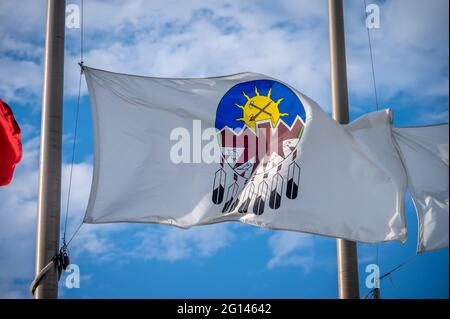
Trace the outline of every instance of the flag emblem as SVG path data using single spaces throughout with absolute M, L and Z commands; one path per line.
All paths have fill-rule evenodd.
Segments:
M 300 167 L 295 163 L 297 148 L 304 130 L 306 118 L 305 110 L 299 98 L 292 90 L 282 83 L 272 80 L 255 80 L 237 84 L 225 93 L 220 102 L 217 109 L 215 126 L 217 130 L 217 139 L 222 153 L 221 168 L 216 171 L 214 180 L 212 202 L 218 205 L 223 204 L 223 212 L 231 212 L 236 210 L 245 214 L 250 208 L 257 216 L 264 212 L 267 200 L 271 209 L 278 209 L 281 204 L 282 193 L 285 188 L 287 198 L 293 199 L 297 198 L 300 172 Z M 282 165 L 287 165 L 285 177 L 280 174 Z M 229 180 L 227 185 L 227 175 Z

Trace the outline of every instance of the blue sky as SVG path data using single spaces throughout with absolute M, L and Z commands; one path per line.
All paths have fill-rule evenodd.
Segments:
M 85 63 L 90 66 L 121 72 L 155 76 L 176 77 L 212 76 L 247 71 L 262 73 L 278 78 L 314 99 L 329 113 L 330 107 L 327 16 L 326 1 L 153 1 L 111 1 L 85 0 Z M 61 285 L 60 296 L 64 298 L 226 297 L 337 298 L 336 252 L 334 239 L 298 233 L 266 230 L 233 222 L 184 230 L 157 225 L 122 224 L 106 225 L 84 225 L 70 248 L 72 261 L 81 267 L 81 289 L 68 289 Z M 45 7 L 41 2 L 4 0 L 0 4 L 0 96 L 10 104 L 23 131 L 24 157 L 10 186 L 0 189 L 0 297 L 30 297 L 27 288 L 33 278 L 41 96 L 42 83 Z M 381 29 L 371 30 L 380 106 L 393 108 L 396 125 L 420 125 L 448 122 L 449 86 L 448 49 L 448 0 L 393 0 L 376 2 L 381 8 Z M 351 119 L 376 109 L 372 83 L 363 0 L 347 1 L 345 9 Z M 448 248 L 421 255 L 380 284 L 382 296 L 388 298 L 448 298 Z M 92 168 L 92 129 L 88 97 L 83 83 L 68 233 L 72 233 L 82 219 L 89 192 Z M 66 203 L 68 175 L 76 108 L 80 29 L 66 29 L 63 173 L 63 209 Z M 416 253 L 417 222 L 412 203 L 407 200 L 408 242 L 403 245 L 396 242 L 379 244 L 379 262 L 382 274 Z M 358 244 L 361 295 L 369 290 L 364 286 L 366 265 L 375 262 L 376 245 Z

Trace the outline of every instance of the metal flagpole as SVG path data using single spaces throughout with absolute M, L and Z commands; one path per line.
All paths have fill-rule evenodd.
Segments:
M 348 98 L 346 66 L 344 25 L 343 4 L 343 0 L 328 0 L 328 7 L 329 33 L 330 55 L 331 81 L 332 109 L 333 118 L 341 124 L 347 124 L 349 121 Z M 342 239 L 337 239 L 338 287 L 339 285 L 339 299 L 355 299 L 359 298 L 359 284 L 358 273 L 357 250 L 356 243 L 354 242 Z
M 64 62 L 65 11 L 65 0 L 48 0 L 47 5 L 46 40 L 44 58 L 44 75 L 42 105 L 40 153 L 40 167 L 38 201 L 37 231 L 36 244 L 36 276 L 44 268 L 59 251 L 60 204 L 61 182 L 61 158 L 62 136 L 63 90 Z M 36 290 L 35 295 L 37 299 L 58 297 L 58 274 L 54 266 L 43 278 Z

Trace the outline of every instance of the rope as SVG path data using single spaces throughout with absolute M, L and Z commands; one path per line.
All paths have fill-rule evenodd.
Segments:
M 68 220 L 68 216 L 70 204 L 71 190 L 72 184 L 73 170 L 75 155 L 75 151 L 77 138 L 78 128 L 78 123 L 80 104 L 81 88 L 82 74 L 82 70 L 80 70 L 78 90 L 77 104 L 76 111 L 75 123 L 73 143 L 72 146 L 72 152 L 70 169 L 69 180 L 67 200 L 66 204 L 65 219 L 63 239 L 63 245 L 66 246 L 66 236 Z
M 67 247 L 69 242 L 73 239 L 74 236 L 78 231 L 81 226 L 79 226 L 74 234 L 68 242 L 66 242 L 68 219 L 71 193 L 73 173 L 73 169 L 75 157 L 75 153 L 77 138 L 78 128 L 79 114 L 81 95 L 81 89 L 83 69 L 83 53 L 84 49 L 83 38 L 84 38 L 83 33 L 84 25 L 83 20 L 83 0 L 81 0 L 81 12 L 80 41 L 80 60 L 79 64 L 81 68 L 80 67 L 80 72 L 78 84 L 78 90 L 76 111 L 74 133 L 72 148 L 72 152 L 70 169 L 68 191 L 66 203 L 65 217 L 63 237 L 63 247 Z
M 45 276 L 52 268 L 54 266 L 56 266 L 56 256 L 54 256 L 50 262 L 45 266 L 35 278 L 32 282 L 30 286 L 29 290 L 32 295 L 34 295 L 36 289 L 40 283 L 41 281 Z
M 74 233 L 68 241 L 66 245 L 66 247 L 70 244 L 80 229 L 84 223 L 83 220 L 79 225 Z
M 387 277 L 392 281 L 392 274 L 396 271 L 403 267 L 409 263 L 417 257 L 417 254 L 414 254 L 402 262 L 391 270 L 381 276 L 380 277 L 379 279 L 380 281 Z M 367 299 L 372 296 L 377 288 L 372 288 L 364 297 L 364 299 Z
M 81 12 L 81 16 L 80 36 L 80 62 L 83 63 L 83 59 L 84 45 L 83 41 L 84 39 L 84 31 L 83 33 L 84 27 L 84 15 L 83 13 L 84 9 L 83 0 L 81 0 L 81 6 L 80 10 Z
M 58 280 L 59 281 L 63 269 L 66 270 L 70 264 L 70 260 L 68 254 L 68 250 L 66 246 L 64 246 L 60 249 L 59 253 L 54 255 L 51 259 L 49 263 L 37 274 L 35 278 L 32 282 L 29 288 L 30 293 L 34 296 L 35 291 L 44 277 L 48 274 L 50 270 L 55 269 Z
M 376 265 L 380 268 L 381 268 L 379 260 L 379 245 L 380 244 L 376 243 Z M 380 288 L 380 284 L 381 278 L 376 278 L 377 282 L 375 283 L 377 284 L 376 287 Z
M 375 97 L 376 111 L 379 111 L 379 102 L 377 88 L 375 72 L 373 55 L 372 42 L 370 33 L 370 29 L 366 25 L 365 27 L 367 31 L 367 35 L 369 48 L 371 64 L 372 77 L 374 92 Z M 379 258 L 379 245 L 380 244 L 376 243 L 375 253 L 376 263 L 378 267 L 380 267 Z M 367 2 L 368 1 L 364 0 L 364 12 L 367 20 L 367 14 L 366 10 L 367 6 Z M 380 278 L 376 280 L 379 282 L 382 279 Z
M 378 112 L 379 108 L 379 102 L 377 90 L 376 80 L 374 67 L 374 63 L 372 46 L 372 42 L 370 34 L 370 29 L 366 26 L 368 40 L 369 46 L 370 55 L 371 63 L 372 77 L 374 89 L 375 99 L 376 105 L 376 109 Z M 364 11 L 366 15 L 366 19 L 367 17 L 366 10 L 367 6 L 367 2 L 368 1 L 364 0 Z
M 388 276 L 389 276 L 396 271 L 404 266 L 409 263 L 417 257 L 417 254 L 411 256 L 410 257 L 394 268 L 390 271 L 381 276 L 380 279 L 381 280 Z

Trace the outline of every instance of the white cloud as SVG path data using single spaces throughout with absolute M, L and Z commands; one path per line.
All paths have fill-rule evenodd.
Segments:
M 294 34 L 289 29 L 297 25 L 283 24 L 285 17 L 278 18 L 273 11 L 263 10 L 259 3 L 246 3 L 223 6 L 222 2 L 185 2 L 176 5 L 176 10 L 167 10 L 171 4 L 166 2 L 136 2 L 141 5 L 140 10 L 134 10 L 137 6 L 135 1 L 125 3 L 120 10 L 117 3 L 90 3 L 86 8 L 86 28 L 87 41 L 91 43 L 85 57 L 85 64 L 119 72 L 143 74 L 167 77 L 197 77 L 228 74 L 249 71 L 267 74 L 281 79 L 297 87 L 307 94 L 315 96 L 320 102 L 324 102 L 329 90 L 327 83 L 328 63 L 327 41 L 325 29 L 316 24 L 312 24 L 302 31 Z M 101 16 L 97 14 L 93 17 L 93 12 L 116 12 L 135 12 L 134 22 L 130 24 L 130 17 L 121 13 L 113 16 L 114 27 L 108 28 L 111 22 L 106 20 L 110 15 Z M 78 57 L 74 55 L 70 64 L 74 70 L 69 72 L 77 74 L 75 63 Z M 76 88 L 76 77 L 68 80 L 68 87 Z M 100 32 L 107 34 L 106 39 L 93 37 Z M 308 1 L 309 8 L 317 5 Z M 159 17 L 153 17 L 156 11 Z M 124 39 L 123 34 L 130 37 Z
M 9 297 L 28 296 L 28 287 L 33 278 L 34 268 L 37 198 L 39 151 L 39 138 L 35 137 L 26 142 L 23 146 L 23 159 L 18 165 L 13 179 L 10 185 L 0 188 L 0 258 L 2 262 L 2 269 L 0 273 L 0 296 Z M 81 212 L 85 204 L 86 195 L 89 190 L 91 164 L 82 163 L 74 165 L 73 175 L 72 204 L 76 211 Z M 70 166 L 64 163 L 63 170 L 63 194 L 67 194 L 67 178 Z
M 40 102 L 36 103 L 35 97 L 40 96 L 41 85 L 42 69 L 41 65 L 35 62 L 26 60 L 17 60 L 7 57 L 0 57 L 0 74 L 3 74 L 0 78 L 0 93 L 3 99 L 11 103 L 11 102 L 23 104 L 32 104 L 33 108 L 37 109 Z
M 268 261 L 267 266 L 270 269 L 282 266 L 300 266 L 305 272 L 309 272 L 314 262 L 311 249 L 314 243 L 312 236 L 307 234 L 283 231 L 284 232 L 279 231 L 270 237 L 268 243 L 272 253 L 273 257 Z
M 158 76 L 207 76 L 248 71 L 268 74 L 291 84 L 317 101 L 326 110 L 330 110 L 327 14 L 326 1 L 251 1 L 227 3 L 220 1 L 153 1 L 132 0 L 128 1 L 85 1 L 85 63 L 92 66 L 122 72 Z M 382 107 L 395 106 L 390 103 L 395 97 L 404 96 L 418 100 L 429 97 L 448 97 L 448 1 L 399 0 L 379 3 L 381 10 L 381 28 L 372 31 L 375 65 Z M 0 94 L 15 100 L 23 99 L 24 93 L 34 95 L 41 91 L 41 61 L 35 58 L 42 52 L 43 32 L 35 40 L 35 29 L 43 29 L 45 13 L 34 1 L 24 2 L 16 9 L 16 1 L 10 0 L 1 3 L 0 47 L 6 52 L 20 52 L 24 60 L 12 62 L 10 57 L 3 58 L 0 65 L 4 80 L 0 84 Z M 346 22 L 349 90 L 359 100 L 373 97 L 373 91 L 366 29 L 364 27 L 364 8 L 361 2 L 347 2 L 345 10 Z M 66 95 L 77 95 L 79 30 L 67 29 L 65 89 Z M 16 20 L 10 16 L 16 16 L 27 22 L 27 26 L 16 32 Z M 352 105 L 353 109 L 373 109 L 373 106 Z M 424 114 L 431 110 L 423 109 Z
M 383 2 L 380 6 L 381 23 L 379 29 L 371 29 L 375 69 L 380 97 L 384 101 L 384 105 L 399 94 L 405 94 L 417 99 L 432 96 L 448 97 L 448 1 L 444 0 L 429 1 L 423 0 L 399 0 Z M 348 49 L 347 49 L 349 76 L 349 85 L 353 93 L 359 96 L 373 96 L 372 82 L 367 34 L 367 30 L 363 27 L 364 15 L 364 8 L 361 4 L 354 6 L 347 6 L 346 19 L 346 25 Z
M 0 79 L 0 96 L 6 101 L 25 104 L 26 103 L 37 109 L 36 96 L 39 96 L 42 88 L 42 68 L 43 40 L 44 36 L 43 32 L 35 32 L 38 30 L 44 30 L 44 22 L 45 8 L 40 1 L 1 1 L 0 6 L 0 74 L 2 75 Z
M 153 228 L 147 231 L 138 232 L 135 236 L 141 243 L 125 255 L 132 258 L 141 258 L 145 260 L 156 260 L 173 262 L 195 257 L 208 257 L 214 255 L 221 249 L 229 245 L 234 237 L 227 224 L 214 225 L 198 227 L 186 230 L 174 228 Z
M 23 146 L 24 156 L 22 161 L 18 166 L 13 181 L 9 186 L 0 188 L 0 260 L 2 260 L 2 269 L 0 273 L 0 296 L 9 297 L 23 296 L 28 283 L 32 280 L 31 275 L 34 268 L 35 220 L 36 208 L 36 198 L 37 180 L 38 176 L 35 166 L 38 155 L 37 148 L 39 143 L 37 139 L 32 139 Z

